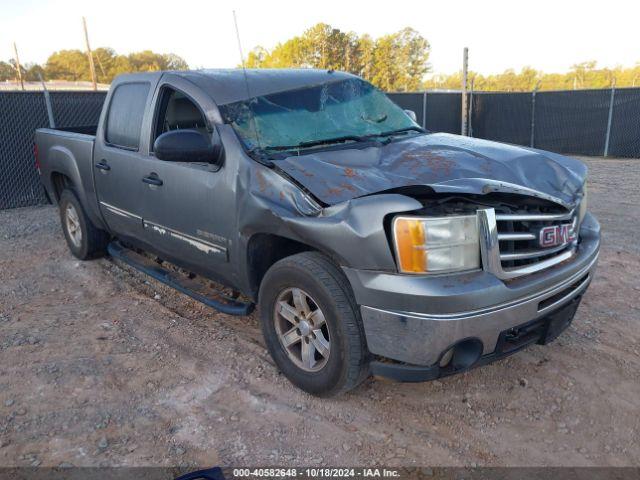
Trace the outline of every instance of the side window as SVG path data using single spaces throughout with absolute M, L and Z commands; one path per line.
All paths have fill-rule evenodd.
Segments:
M 133 150 L 138 149 L 141 129 L 148 94 L 150 87 L 150 83 L 126 83 L 118 86 L 111 97 L 107 119 L 105 136 L 106 142 L 112 145 Z
M 183 129 L 191 129 L 196 130 L 208 136 L 207 124 L 202 113 L 195 103 L 187 96 L 181 92 L 165 86 L 162 91 L 157 109 L 153 139 L 152 144 L 158 136 L 169 131 Z

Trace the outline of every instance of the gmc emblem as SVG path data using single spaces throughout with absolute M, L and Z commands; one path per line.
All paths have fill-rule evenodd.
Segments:
M 572 224 L 564 224 L 560 225 L 550 226 L 541 229 L 539 235 L 539 242 L 540 246 L 546 248 L 560 245 L 568 243 L 574 240 L 575 236 Z

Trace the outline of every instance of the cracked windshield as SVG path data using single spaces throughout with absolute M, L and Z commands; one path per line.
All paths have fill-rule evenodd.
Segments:
M 358 79 L 349 79 L 257 97 L 250 100 L 221 106 L 220 110 L 226 122 L 231 124 L 249 150 L 293 150 L 329 144 L 363 140 L 374 137 L 421 130 L 413 120 L 399 107 L 388 99 L 386 95 L 368 83 Z

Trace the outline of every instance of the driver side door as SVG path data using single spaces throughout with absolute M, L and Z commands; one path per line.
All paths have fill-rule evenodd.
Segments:
M 196 130 L 211 138 L 214 130 L 196 99 L 200 96 L 198 90 L 187 84 L 182 84 L 179 89 L 173 82 L 160 85 L 155 100 L 155 112 L 148 154 L 140 163 L 143 175 L 156 181 L 145 184 L 141 198 L 144 240 L 162 257 L 193 272 L 228 283 L 232 282 L 229 261 L 230 240 L 233 230 L 229 209 L 220 208 L 227 202 L 229 191 L 224 185 L 223 168 L 207 163 L 159 160 L 153 153 L 153 142 L 162 133 L 182 129 Z

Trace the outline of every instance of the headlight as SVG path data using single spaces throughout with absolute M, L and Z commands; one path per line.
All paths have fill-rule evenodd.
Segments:
M 480 258 L 479 237 L 476 215 L 426 218 L 414 217 L 396 217 L 393 222 L 393 228 L 394 240 L 399 271 L 405 273 L 444 273 L 476 269 L 480 267 Z
M 587 210 L 587 184 L 586 181 L 583 187 L 583 196 L 581 200 L 579 205 L 578 216 L 578 224 L 579 226 L 582 222 L 586 214 Z

